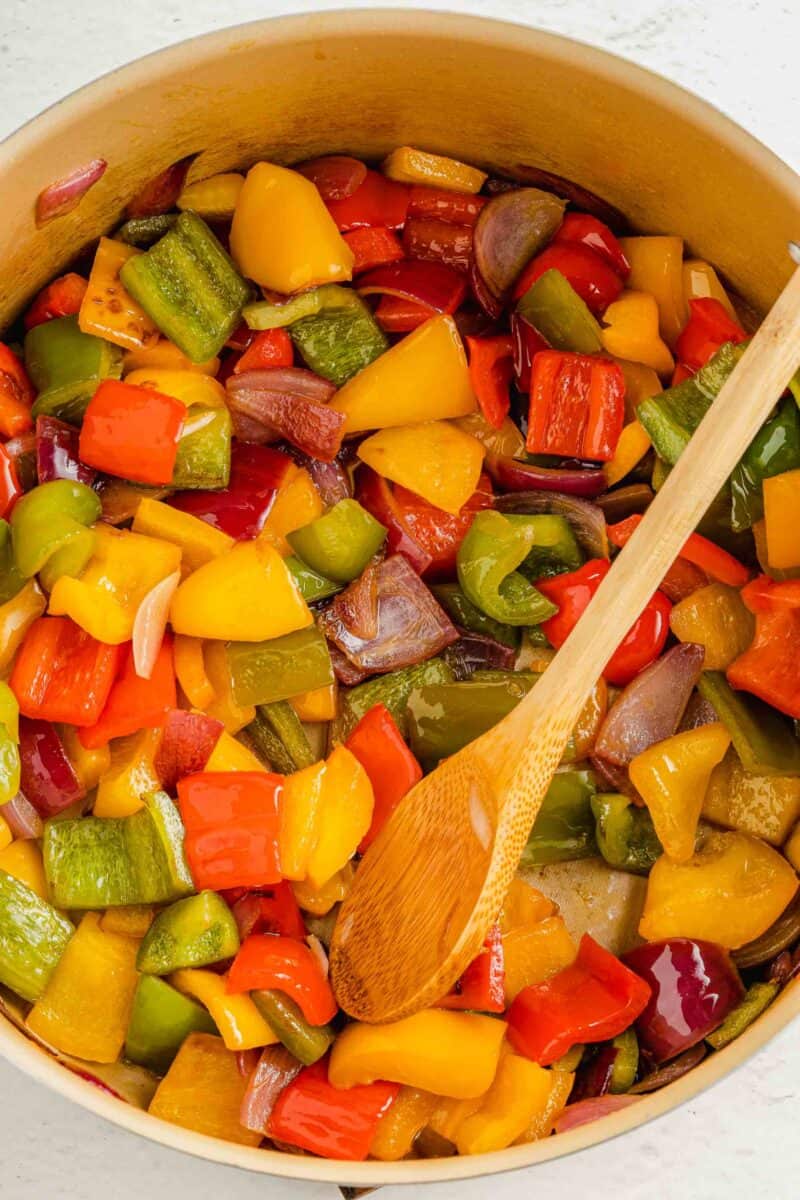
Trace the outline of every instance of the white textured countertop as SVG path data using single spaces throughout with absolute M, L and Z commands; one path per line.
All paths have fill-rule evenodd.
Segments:
M 800 1193 L 800 1142 L 796 1129 L 800 1089 L 800 1040 L 797 1027 L 785 1032 L 738 1073 L 681 1110 L 621 1140 L 527 1172 L 430 1189 L 408 1188 L 404 1196 L 427 1194 L 440 1200 L 520 1200 L 524 1197 L 595 1196 L 627 1200 L 682 1197 L 691 1200 L 794 1200 Z M 447 8 L 523 21 L 592 42 L 675 79 L 725 110 L 800 170 L 800 74 L 797 69 L 800 11 L 797 0 L 514 0 L 464 0 L 450 4 L 397 2 L 395 7 Z M 336 1189 L 270 1180 L 185 1158 L 103 1124 L 0 1062 L 0 1196 L 5 1200 L 138 1200 L 143 1196 L 184 1200 L 270 1200 L 289 1195 L 300 1200 L 336 1200 Z M 199 33 L 272 14 L 299 10 L 367 6 L 345 0 L 286 3 L 264 0 L 59 0 L 0 0 L 0 138 L 67 92 L 134 57 Z M 384 1200 L 400 1200 L 400 1189 L 383 1189 Z

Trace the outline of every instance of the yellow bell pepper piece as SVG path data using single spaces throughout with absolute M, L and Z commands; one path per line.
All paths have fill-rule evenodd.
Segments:
M 173 596 L 170 615 L 174 632 L 202 638 L 259 642 L 295 631 L 313 623 L 313 617 L 302 596 L 295 580 L 277 551 L 262 539 L 237 543 L 228 551 L 200 567 L 181 583 Z
M 138 976 L 136 968 L 137 942 L 129 937 L 103 931 L 98 914 L 90 913 L 85 915 L 66 948 L 43 994 L 29 1013 L 26 1024 L 31 1033 L 62 1052 L 93 1062 L 107 1063 L 116 1061 L 123 1046 Z
M 652 368 L 641 363 L 629 361 L 625 359 L 617 359 L 618 364 L 622 370 L 625 382 L 625 396 L 626 416 L 629 421 L 636 417 L 636 410 L 643 401 L 662 392 L 663 388 L 658 376 Z
M 355 872 L 353 861 L 347 863 L 320 888 L 313 887 L 308 880 L 292 881 L 292 889 L 296 900 L 300 908 L 316 916 L 324 916 L 338 903 L 345 899 L 351 887 Z
M 176 202 L 179 210 L 190 210 L 207 220 L 231 220 L 245 181 L 244 176 L 238 173 L 232 172 L 218 174 L 184 186 Z
M 329 407 L 346 414 L 345 432 L 349 433 L 465 416 L 476 409 L 477 403 L 470 381 L 466 357 L 461 339 L 452 316 L 437 316 L 425 322 L 348 381 L 333 397 Z
M 727 293 L 714 268 L 704 260 L 692 259 L 684 262 L 683 269 L 684 294 L 687 302 L 691 299 L 702 298 L 712 298 L 718 300 L 732 319 L 738 321 L 738 317 Z
M 292 466 L 280 488 L 260 533 L 260 538 L 270 544 L 284 557 L 294 553 L 286 540 L 286 535 L 316 519 L 323 514 L 324 507 L 319 493 L 306 469 Z
M 215 700 L 215 690 L 206 672 L 202 639 L 176 635 L 173 644 L 173 657 L 176 676 L 180 687 L 192 706 L 204 711 Z
M 664 855 L 654 865 L 648 879 L 646 899 L 638 933 L 648 941 L 679 937 L 713 941 L 729 949 L 735 949 L 762 935 L 785 909 L 796 893 L 798 881 L 794 869 L 779 852 L 758 839 L 739 832 L 711 833 L 693 858 L 684 863 L 676 862 Z
M 765 519 L 753 523 L 752 530 L 757 559 L 762 571 L 777 581 L 796 578 L 800 577 L 800 567 L 780 569 L 769 561 Z
M 256 755 L 246 746 L 225 730 L 223 730 L 206 764 L 205 770 L 209 772 L 248 771 L 267 771 L 268 769 Z
M 659 310 L 655 297 L 645 292 L 635 291 L 625 291 L 618 300 L 610 304 L 603 315 L 604 328 L 601 334 L 603 344 L 608 353 L 621 358 L 649 366 L 660 375 L 670 375 L 674 368 L 674 358 L 659 334 Z
M 146 387 L 179 400 L 188 408 L 197 405 L 213 409 L 225 408 L 225 391 L 218 381 L 206 374 L 188 369 L 148 368 L 131 371 L 126 377 L 125 382 L 134 385 Z
M 522 926 L 512 929 L 504 935 L 502 940 L 505 972 L 505 993 L 508 1004 L 526 987 L 543 982 L 574 961 L 577 953 L 576 947 L 563 919 L 554 914 L 528 926 Z
M 629 767 L 630 780 L 647 804 L 658 837 L 667 855 L 679 862 L 689 861 L 694 853 L 697 828 L 706 789 L 714 767 L 721 762 L 730 744 L 730 736 L 723 723 L 716 722 L 676 734 L 651 746 L 633 759 Z
M 519 877 L 514 877 L 504 899 L 499 919 L 501 933 L 505 934 L 520 926 L 528 926 L 536 924 L 555 914 L 557 906 L 540 891 Z
M 383 162 L 382 171 L 389 178 L 399 182 L 441 188 L 467 194 L 478 193 L 487 177 L 486 173 L 455 159 L 423 151 L 404 145 L 392 151 Z
M 207 1009 L 218 1028 L 227 1050 L 244 1050 L 273 1044 L 279 1040 L 260 1013 L 247 993 L 229 994 L 226 990 L 226 977 L 204 969 L 187 968 L 179 970 L 169 976 L 169 981 L 180 991 L 196 999 Z
M 338 689 L 336 681 L 330 684 L 290 698 L 289 703 L 301 721 L 312 723 L 332 720 L 336 717 L 338 709 Z
M 32 579 L 13 597 L 0 607 L 0 675 L 5 676 L 8 672 L 18 649 L 31 625 L 43 614 L 47 606 L 47 601 L 37 582 Z
M 297 172 L 266 162 L 259 162 L 249 170 L 237 201 L 230 233 L 230 247 L 233 258 L 244 275 L 263 287 L 286 294 L 325 283 L 348 281 L 352 278 L 353 254 L 341 236 L 315 185 Z
M 795 469 L 763 480 L 763 493 L 767 551 L 770 564 L 781 570 L 800 567 L 800 469 Z
M 221 1039 L 212 1035 L 194 1032 L 187 1036 L 155 1093 L 147 1111 L 153 1116 L 190 1130 L 246 1146 L 257 1146 L 262 1138 L 262 1134 L 246 1129 L 240 1122 L 240 1110 L 248 1082 L 239 1069 L 235 1055 L 226 1049 Z
M 138 506 L 132 525 L 133 532 L 160 539 L 178 546 L 182 553 L 182 566 L 191 572 L 230 549 L 234 544 L 234 539 L 202 520 L 155 499 L 144 497 Z
M 796 871 L 800 870 L 800 822 L 797 823 L 783 848 L 783 853 Z
M 206 641 L 203 646 L 203 659 L 205 672 L 214 692 L 213 701 L 203 706 L 205 712 L 223 723 L 226 732 L 232 736 L 239 732 L 255 718 L 255 706 L 251 705 L 242 706 L 237 703 L 234 697 L 226 649 L 222 641 Z
M 485 450 L 478 440 L 445 421 L 431 421 L 419 424 L 383 429 L 364 440 L 358 448 L 359 458 L 382 476 L 407 488 L 439 508 L 453 514 L 458 513 L 476 489 L 480 476 Z
M 329 1080 L 334 1087 L 345 1088 L 378 1080 L 396 1082 L 457 1099 L 470 1099 L 481 1096 L 489 1089 L 495 1076 L 506 1029 L 504 1022 L 483 1015 L 430 1009 L 382 1026 L 353 1023 L 345 1027 L 334 1044 L 329 1063 Z
M 466 1099 L 455 1099 L 442 1097 L 433 1112 L 428 1123 L 430 1128 L 441 1137 L 451 1142 L 455 1143 L 458 1132 L 465 1120 L 478 1111 L 483 1099 L 482 1095 Z
M 80 578 L 60 576 L 50 594 L 49 612 L 54 615 L 67 615 L 97 640 L 114 645 L 130 640 L 137 611 L 143 599 L 156 584 L 180 568 L 181 550 L 168 542 L 113 528 L 100 522 L 95 527 L 95 547 L 93 556 Z
M 67 725 L 59 725 L 59 734 L 67 756 L 79 781 L 87 793 L 97 787 L 100 780 L 111 767 L 111 753 L 108 745 L 92 749 L 86 749 L 80 741 L 75 727 Z
M 619 437 L 613 458 L 604 465 L 604 471 L 609 488 L 621 481 L 645 455 L 651 446 L 651 440 L 645 429 L 638 420 L 634 420 L 624 427 Z
M 100 780 L 93 809 L 94 815 L 100 817 L 124 817 L 139 811 L 143 806 L 143 796 L 161 787 L 154 765 L 163 732 L 157 728 L 143 730 L 113 741 L 110 752 L 110 765 Z
M 142 939 L 149 929 L 155 915 L 155 910 L 152 906 L 144 905 L 130 905 L 107 909 L 100 919 L 100 925 L 103 931 L 117 934 L 137 939 Z
M 48 899 L 48 892 L 41 851 L 37 842 L 29 839 L 22 839 L 9 842 L 0 852 L 0 868 L 24 883 L 42 899 Z
M 704 670 L 724 670 L 751 645 L 755 630 L 754 617 L 742 602 L 739 590 L 715 581 L 696 591 L 673 606 L 670 616 L 670 626 L 673 633 L 680 641 L 698 643 L 705 648 Z
M 683 239 L 672 236 L 648 236 L 644 237 L 624 237 L 619 240 L 631 266 L 631 273 L 627 282 L 630 289 L 649 293 L 655 297 L 659 311 L 660 332 L 669 347 L 673 347 L 688 317 L 688 308 L 683 291 Z
M 559 1069 L 555 1066 L 548 1072 L 550 1091 L 544 1105 L 534 1115 L 526 1129 L 516 1140 L 514 1144 L 523 1144 L 549 1136 L 552 1132 L 556 1121 L 566 1107 L 574 1081 L 574 1072 Z
M 737 754 L 731 749 L 713 771 L 703 801 L 702 815 L 713 823 L 761 838 L 773 845 L 780 846 L 786 839 L 794 823 L 800 816 L 800 778 L 788 776 L 769 776 L 752 774 L 744 768 Z
M 524 1133 L 536 1117 L 545 1111 L 550 1101 L 553 1073 L 526 1058 L 509 1053 L 501 1059 L 496 1076 L 478 1111 L 463 1122 L 457 1133 L 456 1144 L 460 1154 L 474 1154 L 503 1149 L 510 1145 Z
M 455 426 L 480 441 L 487 454 L 516 458 L 524 457 L 525 450 L 525 441 L 519 429 L 509 417 L 505 418 L 500 428 L 496 429 L 486 420 L 482 413 L 476 411 L 453 421 Z
M 0 852 L 4 851 L 13 842 L 13 834 L 7 821 L 0 814 Z
M 322 761 L 286 776 L 281 807 L 279 842 L 279 855 L 282 877 L 299 882 L 307 877 L 309 857 L 317 842 L 322 795 L 323 781 L 326 771 L 326 763 Z
M 382 1115 L 370 1148 L 370 1157 L 383 1161 L 398 1161 L 410 1154 L 415 1137 L 427 1124 L 439 1102 L 439 1098 L 431 1093 L 403 1086 L 389 1109 Z
M 350 860 L 370 826 L 374 804 L 374 794 L 368 775 L 354 755 L 344 745 L 337 746 L 325 762 L 321 782 L 316 838 L 307 861 L 307 878 L 312 887 L 321 888 Z
M 141 349 L 127 350 L 123 358 L 123 379 L 134 371 L 143 370 L 149 372 L 163 370 L 190 370 L 215 377 L 219 371 L 221 363 L 217 356 L 200 363 L 193 363 L 173 342 L 162 336 L 153 344 Z
M 160 335 L 158 328 L 137 302 L 129 295 L 120 281 L 119 274 L 124 264 L 142 252 L 136 248 L 106 237 L 100 237 L 86 290 L 78 315 L 78 324 L 82 332 L 96 336 L 127 349 L 139 349 L 157 344 Z

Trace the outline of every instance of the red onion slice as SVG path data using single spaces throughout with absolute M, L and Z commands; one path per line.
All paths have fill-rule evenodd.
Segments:
M 87 193 L 101 178 L 108 166 L 107 161 L 98 157 L 42 190 L 36 199 L 35 216 L 37 228 L 58 217 L 63 216 L 76 208 Z
M 0 809 L 0 813 L 8 825 L 15 839 L 25 840 L 36 839 L 42 836 L 43 830 L 43 822 L 38 812 L 21 792 Z
M 549 242 L 561 223 L 566 204 L 550 193 L 536 188 L 520 188 L 493 197 L 482 209 L 475 226 L 473 247 L 476 278 L 483 287 L 478 289 L 477 299 L 483 306 L 487 294 L 493 303 L 487 310 L 493 316 L 497 316 L 497 305 L 502 306 L 511 288 L 525 266 Z
M 606 521 L 602 510 L 595 504 L 576 496 L 547 490 L 532 490 L 513 493 L 495 498 L 495 506 L 500 512 L 524 514 L 552 514 L 562 516 L 567 520 L 578 542 L 591 558 L 609 558 L 609 548 Z
M 283 1045 L 272 1045 L 264 1048 L 243 1098 L 240 1111 L 240 1122 L 246 1128 L 259 1133 L 265 1133 L 272 1111 L 280 1093 L 299 1073 L 302 1068 L 300 1063 Z
M 562 1114 L 556 1121 L 554 1127 L 556 1133 L 564 1133 L 624 1109 L 635 1103 L 638 1098 L 627 1094 L 618 1095 L 609 1094 L 584 1100 L 568 1105 Z
M 175 208 L 176 203 L 184 185 L 188 171 L 196 155 L 192 154 L 176 161 L 146 183 L 126 206 L 126 218 L 140 218 L 164 214 Z
M 602 469 L 547 468 L 501 456 L 487 455 L 486 468 L 496 483 L 509 491 L 520 491 L 542 490 L 566 493 L 570 495 L 593 498 L 601 494 L 606 488 L 605 476 Z
M 341 446 L 345 414 L 328 408 L 327 402 L 336 390 L 334 385 L 302 368 L 287 367 L 245 372 L 230 377 L 226 384 L 229 406 L 233 414 L 261 424 L 269 434 L 281 436 L 312 457 L 328 462 L 335 458 Z

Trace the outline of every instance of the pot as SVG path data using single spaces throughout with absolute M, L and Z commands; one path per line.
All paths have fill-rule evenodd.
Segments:
M 126 201 L 146 181 L 176 159 L 196 153 L 190 179 L 247 166 L 262 157 L 287 164 L 333 150 L 377 160 L 400 143 L 418 145 L 524 180 L 532 166 L 576 180 L 622 210 L 634 230 L 683 234 L 691 253 L 714 262 L 730 286 L 757 312 L 768 308 L 791 272 L 786 242 L 800 235 L 800 188 L 796 175 L 754 139 L 702 101 L 634 65 L 571 41 L 520 26 L 454 14 L 366 10 L 312 14 L 262 21 L 196 39 L 149 56 L 91 84 L 38 117 L 0 146 L 5 201 L 0 240 L 0 329 L 10 322 L 37 290 L 93 240 L 119 222 Z M 430 1182 L 480 1176 L 543 1162 L 618 1135 L 678 1106 L 746 1060 L 800 1011 L 800 988 L 794 982 L 736 1042 L 669 1086 L 597 1122 L 547 1140 L 478 1157 L 379 1163 L 340 1163 L 234 1145 L 164 1123 L 112 1097 L 60 1065 L 4 1019 L 0 1019 L 0 1052 L 21 1070 L 100 1116 L 164 1145 L 207 1159 L 281 1177 L 359 1186 Z M 42 189 L 99 156 L 109 168 L 75 211 L 36 229 L 33 203 Z

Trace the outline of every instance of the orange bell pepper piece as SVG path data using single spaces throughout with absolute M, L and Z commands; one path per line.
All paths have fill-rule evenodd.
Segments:
M 84 333 L 96 336 L 127 349 L 141 349 L 155 344 L 159 338 L 159 331 L 154 323 L 126 291 L 119 278 L 120 269 L 131 258 L 138 256 L 142 252 L 136 247 L 102 236 L 98 244 L 87 287 L 81 303 L 78 318 L 79 329 Z
M 240 1122 L 240 1111 L 248 1080 L 239 1070 L 236 1055 L 225 1048 L 221 1038 L 201 1033 L 191 1033 L 183 1043 L 167 1074 L 159 1085 L 148 1109 L 151 1115 L 191 1130 L 246 1146 L 257 1146 L 263 1134 L 246 1129 Z
M 603 316 L 605 327 L 601 333 L 603 344 L 607 352 L 616 357 L 647 365 L 661 375 L 671 375 L 674 368 L 674 359 L 668 347 L 659 335 L 659 310 L 655 297 L 645 292 L 635 291 L 626 291 L 607 308 Z
M 82 745 L 88 749 L 93 749 L 119 737 L 136 732 L 142 729 L 162 726 L 167 712 L 176 707 L 176 687 L 172 653 L 172 636 L 166 634 L 159 650 L 151 676 L 147 680 L 136 674 L 132 650 L 126 651 L 120 672 L 111 689 L 105 706 L 96 724 L 80 730 L 79 735 Z

